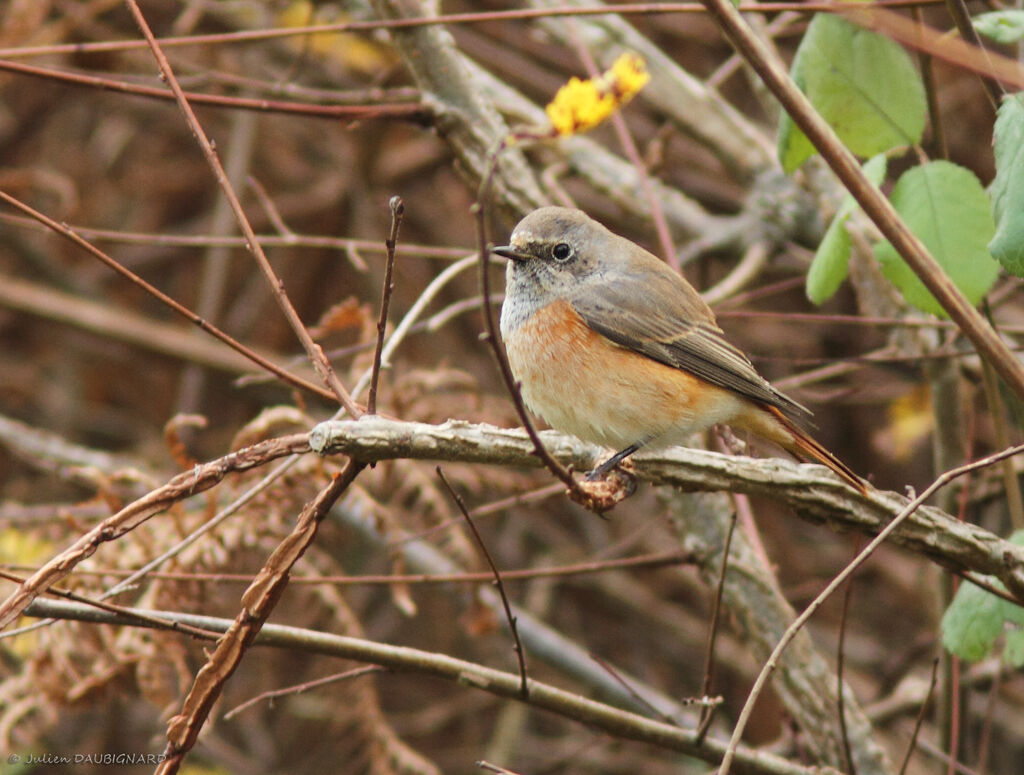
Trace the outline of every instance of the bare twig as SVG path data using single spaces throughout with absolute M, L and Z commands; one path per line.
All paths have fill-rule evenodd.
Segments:
M 705 652 L 704 674 L 702 682 L 701 695 L 705 697 L 710 696 L 714 673 L 714 650 L 723 595 L 732 539 L 737 520 L 737 513 L 733 511 L 722 552 L 722 565 L 712 610 Z M 717 705 L 707 705 L 702 710 L 697 732 L 697 740 L 703 740 L 709 730 Z
M 503 580 L 527 580 L 549 578 L 568 578 L 620 570 L 646 570 L 690 564 L 696 561 L 696 554 L 682 551 L 674 551 L 655 554 L 579 563 L 543 568 L 529 568 L 502 571 Z M 460 573 L 436 573 L 357 575 L 315 575 L 291 576 L 290 583 L 294 585 L 308 584 L 312 585 L 365 586 L 400 584 L 480 584 L 494 581 L 493 572 L 464 572 Z M 154 571 L 145 574 L 147 578 L 164 580 L 210 582 L 219 584 L 232 583 L 251 583 L 252 574 L 214 572 Z M 132 575 L 133 571 L 114 568 L 106 568 L 101 570 L 76 570 L 75 577 L 117 577 Z M 0 563 L 0 572 L 31 570 L 32 566 Z
M 334 394 L 287 372 L 236 340 L 123 266 L 110 256 L 97 248 L 66 226 L 55 221 L 44 214 L 0 190 L 0 198 L 4 201 L 75 244 L 184 318 L 215 338 L 224 343 L 256 365 L 275 375 L 288 384 L 316 393 L 330 400 L 335 398 Z
M 934 158 L 948 159 L 948 148 L 942 115 L 939 108 L 938 91 L 935 76 L 934 58 L 925 51 L 918 51 L 918 63 L 928 107 L 928 125 L 930 129 L 930 141 L 926 147 L 930 155 Z M 923 14 L 919 6 L 911 9 L 912 18 L 919 26 L 924 23 Z
M 389 306 L 394 287 L 392 280 L 397 239 L 404 212 L 404 204 L 400 196 L 393 196 L 389 203 L 392 219 L 388 238 L 386 240 L 386 263 L 379 317 L 377 324 L 377 335 L 370 384 L 367 401 L 367 414 L 376 414 L 377 394 Z
M 94 599 L 65 590 L 51 588 L 46 593 L 50 595 L 111 613 L 127 617 L 137 622 L 148 626 L 165 627 L 167 622 L 148 615 L 135 609 L 117 605 Z M 196 637 L 217 637 L 219 632 L 196 627 L 186 623 L 176 622 L 172 629 Z M 26 578 L 0 570 L 0 578 L 19 584 L 25 584 Z
M 730 271 L 728 275 L 711 288 L 701 294 L 708 305 L 712 307 L 730 297 L 745 287 L 761 273 L 770 255 L 769 247 L 763 239 L 750 245 L 739 263 Z
M 1003 679 L 1002 670 L 996 670 L 989 691 L 981 729 L 978 735 L 976 767 L 977 772 L 983 774 L 987 772 L 989 759 L 992 752 L 991 746 L 992 742 L 993 722 L 996 716 L 996 710 Z
M 992 426 L 996 444 L 1001 447 L 1009 446 L 1008 427 L 1012 427 L 1012 423 L 1007 421 L 1007 409 L 1000 394 L 997 376 L 988 362 L 982 362 L 982 372 L 984 392 L 992 421 Z M 1001 469 L 1010 523 L 1014 530 L 1024 530 L 1024 499 L 1021 492 L 1020 482 L 1011 460 L 1004 460 Z
M 349 105 L 324 105 L 257 98 L 189 92 L 182 92 L 190 103 L 225 109 L 285 114 L 344 121 L 397 120 L 409 121 L 426 126 L 432 123 L 432 112 L 429 107 L 416 102 L 387 104 Z M 173 101 L 176 95 L 170 90 L 84 73 L 29 65 L 7 60 L 0 60 L 0 70 L 27 76 L 146 98 Z
M 980 52 L 987 53 L 978 33 L 975 29 L 969 12 L 963 0 L 946 0 L 945 5 L 957 28 L 963 41 L 974 47 Z M 1005 92 L 1001 87 L 998 81 L 990 77 L 981 76 L 981 80 L 986 92 L 993 110 L 997 108 Z
M 415 322 L 443 288 L 455 277 L 475 264 L 478 260 L 474 254 L 463 258 L 447 267 L 431 281 L 419 295 L 413 305 L 395 328 L 384 347 L 382 353 L 382 362 L 386 362 L 412 329 Z M 354 386 L 352 392 L 357 398 L 369 384 L 372 374 L 372 367 L 364 372 Z
M 733 758 L 732 752 L 738 745 L 757 699 L 763 690 L 783 651 L 797 633 L 818 609 L 874 552 L 881 544 L 935 492 L 956 478 L 982 468 L 995 464 L 1008 457 L 1024 452 L 1024 445 L 1019 445 L 944 473 L 919 495 L 910 502 L 826 587 L 789 626 L 763 667 L 758 676 L 736 723 L 729 746 L 720 768 L 719 775 L 728 775 Z
M 175 95 L 176 100 L 187 122 L 233 211 L 247 242 L 247 246 L 273 289 L 275 299 L 319 374 L 341 404 L 352 417 L 358 418 L 363 412 L 353 401 L 338 379 L 320 347 L 312 339 L 286 294 L 282 282 L 276 275 L 260 245 L 237 196 L 229 182 L 216 152 L 191 107 L 188 100 L 139 7 L 136 0 L 125 0 L 129 10 L 150 48 L 162 75 Z
M 497 775 L 521 775 L 516 772 L 484 760 L 480 760 L 476 762 L 477 766 L 489 772 L 497 773 Z
M 383 29 L 406 29 L 430 26 L 468 24 L 500 20 L 527 20 L 539 18 L 606 15 L 610 13 L 606 7 L 600 6 L 588 8 L 572 7 L 541 9 L 515 9 L 502 11 L 470 12 L 385 20 L 361 20 L 288 27 L 159 38 L 161 48 L 215 44 L 245 43 L 331 32 L 369 31 Z M 28 57 L 60 54 L 75 55 L 144 49 L 147 43 L 135 40 L 65 43 L 0 49 L 0 57 Z M 770 13 L 786 11 L 806 13 L 821 11 L 829 12 L 844 9 L 845 0 L 796 0 L 791 2 L 740 3 L 737 8 L 744 13 Z M 705 6 L 695 2 L 667 3 L 656 2 L 615 5 L 615 15 L 660 15 L 674 13 L 702 13 Z M 878 0 L 877 6 L 898 7 L 941 5 L 945 0 Z
M 610 663 L 606 660 L 596 655 L 592 655 L 592 659 L 600 665 L 610 677 L 640 705 L 646 708 L 653 714 L 668 723 L 679 725 L 678 721 L 669 714 L 662 711 L 650 702 Z M 680 699 L 681 706 L 701 705 L 702 711 L 719 706 L 722 701 L 722 697 L 711 697 L 704 694 L 697 697 Z M 703 739 L 698 729 L 697 737 L 698 741 Z
M 487 236 L 485 202 L 496 161 L 507 141 L 503 140 L 492 154 L 487 173 L 482 180 L 474 210 L 477 226 L 482 304 L 481 310 L 485 326 L 485 338 L 498 364 L 501 375 L 514 404 L 518 417 L 534 446 L 535 453 L 544 465 L 571 490 L 577 484 L 570 471 L 559 463 L 547 452 L 527 411 L 522 398 L 520 387 L 513 374 L 507 357 L 499 341 L 498 330 L 491 302 L 490 273 L 490 243 Z
M 617 110 L 611 117 L 611 123 L 625 156 L 634 167 L 638 179 L 658 237 L 663 260 L 676 271 L 680 270 L 680 261 L 674 246 L 661 202 L 655 194 L 648 171 L 635 142 L 621 113 Z M 599 75 L 600 69 L 588 49 L 584 46 L 575 19 L 569 19 L 569 28 L 574 47 L 586 67 L 589 77 L 593 78 Z
M 846 706 L 844 684 L 845 652 L 845 640 L 850 602 L 853 588 L 853 579 L 847 582 L 844 592 L 840 616 L 838 636 L 836 670 L 837 692 L 837 712 L 847 771 L 850 775 L 856 775 L 856 768 L 852 752 L 846 717 Z
M 384 671 L 380 666 L 370 665 L 323 677 L 292 686 L 263 692 L 224 713 L 221 718 L 224 722 L 229 720 L 247 708 L 264 701 L 272 701 L 277 698 L 300 693 L 329 684 Z
M 916 746 L 917 739 L 924 720 L 929 702 L 934 692 L 937 682 L 938 674 L 939 660 L 935 659 L 933 662 L 930 681 L 927 693 L 923 702 L 922 702 L 916 718 L 914 727 L 906 753 L 899 771 L 899 775 L 904 775 Z
M 494 582 L 502 602 L 510 632 L 513 638 L 513 649 L 517 656 L 520 679 L 520 697 L 525 700 L 529 694 L 528 680 L 524 649 L 520 639 L 516 623 L 516 619 L 511 610 L 500 572 L 476 527 L 462 497 L 449 482 L 441 467 L 435 467 L 438 476 L 454 500 L 468 525 L 480 550 L 491 569 L 494 578 Z
M 238 248 L 246 248 L 244 235 L 189 234 L 174 234 L 147 232 L 134 232 L 77 225 L 68 227 L 75 233 L 84 237 L 118 243 L 182 247 L 203 247 L 224 246 Z M 258 242 L 267 246 L 296 246 L 334 250 L 386 253 L 386 246 L 377 241 L 327 235 L 296 233 L 288 229 L 285 233 L 270 233 L 257 235 Z M 403 244 L 396 249 L 396 255 L 456 260 L 464 257 L 472 251 L 468 249 L 418 244 Z M 35 226 L 32 219 L 0 213 L 0 222 L 12 223 L 22 226 Z
M 544 446 L 523 402 L 520 386 L 514 376 L 506 354 L 498 339 L 498 330 L 491 301 L 490 278 L 490 245 L 487 235 L 485 206 L 492 177 L 496 169 L 497 161 L 508 140 L 504 138 L 489 157 L 485 173 L 482 178 L 474 208 L 479 244 L 480 283 L 482 302 L 482 313 L 486 329 L 484 337 L 498 364 L 501 375 L 519 417 L 533 445 L 534 453 L 551 473 L 566 485 L 573 500 L 596 513 L 600 513 L 610 508 L 627 494 L 628 485 L 612 477 L 607 481 L 614 482 L 610 487 L 604 482 L 588 482 L 584 484 L 574 478 L 571 471 L 559 463 Z

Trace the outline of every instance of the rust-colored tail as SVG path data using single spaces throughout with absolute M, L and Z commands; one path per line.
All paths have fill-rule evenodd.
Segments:
M 775 438 L 776 441 L 792 452 L 814 459 L 829 468 L 864 495 L 868 492 L 865 482 L 859 477 L 845 464 L 775 407 L 767 406 L 768 410 L 789 435 L 789 444 L 783 439 Z

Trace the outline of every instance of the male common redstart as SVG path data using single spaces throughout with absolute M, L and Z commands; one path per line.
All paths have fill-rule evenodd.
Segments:
M 506 294 L 501 313 L 501 330 L 513 375 L 521 382 L 525 404 L 555 428 L 619 451 L 590 474 L 599 478 L 639 448 L 677 445 L 693 434 L 720 423 L 753 432 L 799 455 L 806 455 L 824 464 L 861 492 L 866 491 L 862 479 L 797 425 L 811 412 L 770 385 L 739 350 L 727 342 L 709 307 L 687 281 L 643 248 L 615 234 L 579 210 L 549 206 L 530 213 L 512 230 L 510 245 L 492 250 L 508 259 Z

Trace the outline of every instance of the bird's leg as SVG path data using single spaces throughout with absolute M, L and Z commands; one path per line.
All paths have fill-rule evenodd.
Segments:
M 624 449 L 615 454 L 586 475 L 586 481 L 593 481 L 601 479 L 613 469 L 621 462 L 640 449 L 643 444 L 642 442 L 632 444 Z

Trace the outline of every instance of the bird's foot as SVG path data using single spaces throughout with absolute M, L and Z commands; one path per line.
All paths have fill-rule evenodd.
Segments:
M 602 471 L 600 467 L 589 473 L 584 479 L 579 481 L 577 488 L 569 490 L 569 497 L 575 502 L 599 514 L 608 510 L 635 492 L 637 483 L 632 464 L 628 461 L 623 461 L 609 471 Z

